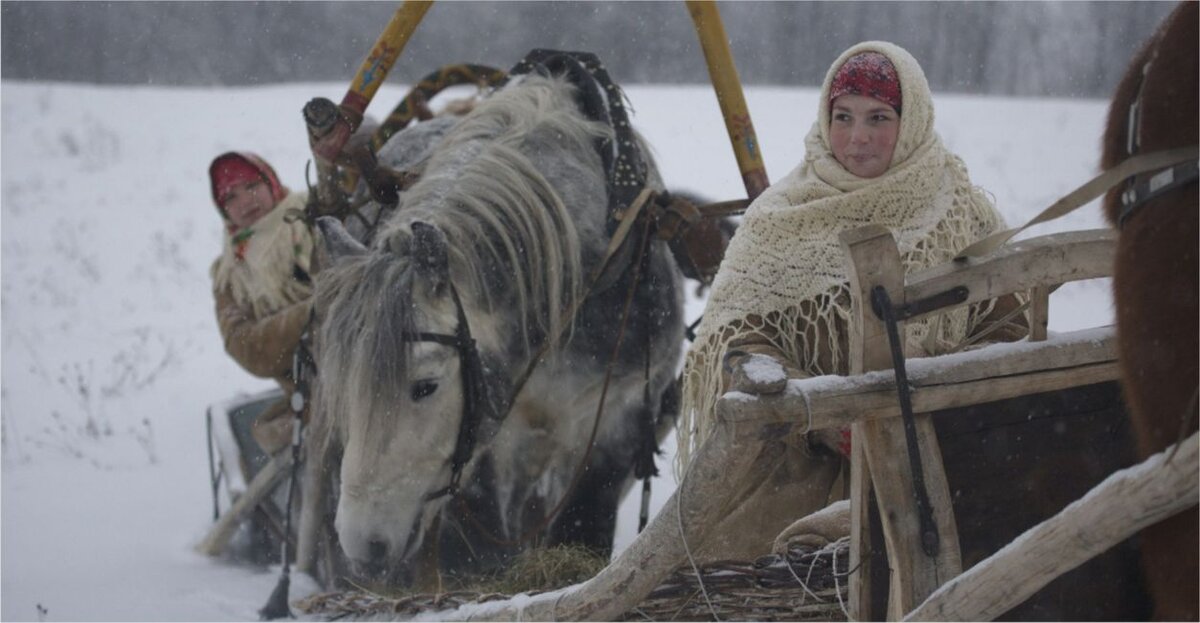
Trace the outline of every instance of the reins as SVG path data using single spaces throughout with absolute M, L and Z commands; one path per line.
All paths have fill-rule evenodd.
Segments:
M 1001 231 L 980 240 L 961 251 L 953 260 L 960 261 L 990 253 L 1027 228 L 1065 215 L 1101 196 L 1122 182 L 1128 183 L 1120 198 L 1122 207 L 1115 226 L 1120 230 L 1128 218 L 1144 204 L 1166 193 L 1196 181 L 1200 176 L 1197 162 L 1200 157 L 1200 144 L 1140 154 L 1142 113 L 1141 102 L 1146 76 L 1158 54 L 1158 45 L 1161 41 L 1161 30 L 1150 57 L 1143 66 L 1136 96 L 1129 106 L 1126 125 L 1126 151 L 1128 158 L 1093 178 L 1060 199 L 1020 227 Z M 1149 178 L 1141 180 L 1137 177 L 1150 172 L 1155 172 Z
M 982 239 L 963 249 L 953 260 L 960 261 L 985 255 L 997 249 L 1017 234 L 1032 226 L 1062 217 L 1104 194 L 1118 184 L 1135 175 L 1191 162 L 1194 168 L 1200 153 L 1200 145 L 1183 147 L 1158 151 L 1132 157 L 1098 175 L 1064 196 L 1020 227 L 1003 230 Z

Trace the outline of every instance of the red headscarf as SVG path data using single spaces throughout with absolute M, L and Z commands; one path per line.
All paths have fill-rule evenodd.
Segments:
M 223 217 L 225 216 L 223 204 L 228 191 L 235 185 L 259 179 L 268 184 L 275 204 L 281 201 L 287 194 L 273 168 L 257 155 L 247 152 L 227 152 L 216 157 L 210 165 L 209 172 L 212 197 Z
M 896 68 L 888 57 L 878 52 L 868 51 L 851 57 L 840 67 L 830 86 L 830 104 L 839 96 L 846 94 L 862 95 L 884 102 L 900 113 L 902 102 L 900 84 Z

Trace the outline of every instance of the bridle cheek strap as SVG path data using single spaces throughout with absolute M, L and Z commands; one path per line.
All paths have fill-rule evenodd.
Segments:
M 498 422 L 506 416 L 507 411 L 488 390 L 485 368 L 476 343 L 472 336 L 462 303 L 456 290 L 451 283 L 450 290 L 456 307 L 458 324 L 454 335 L 427 332 L 403 333 L 402 340 L 408 342 L 431 342 L 449 346 L 455 349 L 460 358 L 463 395 L 462 415 L 454 451 L 450 459 L 452 473 L 450 482 L 447 486 L 429 493 L 425 497 L 426 502 L 449 495 L 454 496 L 459 492 L 462 471 L 471 459 L 478 436 L 479 425 L 485 415 Z

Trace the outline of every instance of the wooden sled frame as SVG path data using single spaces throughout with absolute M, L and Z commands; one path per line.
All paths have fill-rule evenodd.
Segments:
M 930 411 L 979 404 L 1039 392 L 1054 391 L 1117 378 L 1114 334 L 1090 335 L 1088 340 L 1046 343 L 1049 289 L 1065 282 L 1111 275 L 1116 232 L 1100 230 L 1046 236 L 1006 247 L 979 261 L 946 264 L 914 275 L 906 282 L 893 235 L 881 226 L 870 226 L 843 233 L 840 239 L 847 255 L 853 305 L 850 372 L 853 376 L 893 367 L 884 321 L 868 311 L 871 289 L 882 285 L 896 307 L 962 286 L 969 292 L 961 304 L 980 302 L 1018 292 L 1027 292 L 1031 298 L 1030 343 L 1046 347 L 1018 349 L 990 364 L 963 366 L 961 380 L 941 369 L 936 380 L 941 391 L 918 389 L 914 393 L 928 396 L 914 403 L 918 446 L 931 510 L 941 541 L 934 557 L 921 551 L 919 516 L 902 422 L 897 418 L 859 419 L 852 424 L 851 491 L 851 566 L 859 569 L 850 591 L 850 617 L 856 620 L 869 619 L 872 608 L 870 545 L 868 510 L 872 488 L 877 498 L 890 571 L 887 619 L 900 620 L 943 584 L 962 573 L 962 561 L 951 496 Z M 941 400 L 927 400 L 938 393 Z M 899 409 L 889 407 L 889 416 Z

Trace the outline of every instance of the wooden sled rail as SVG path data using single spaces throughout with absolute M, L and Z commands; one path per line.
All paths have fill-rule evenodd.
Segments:
M 1115 332 L 1111 326 L 1054 336 L 1050 341 L 1007 344 L 956 354 L 908 360 L 908 372 L 915 413 L 925 413 L 1117 379 Z M 735 392 L 726 393 L 718 402 L 718 413 L 749 423 L 756 423 L 776 434 L 850 426 L 857 422 L 900 416 L 892 370 L 881 370 L 850 377 L 830 376 L 791 380 L 783 393 L 770 396 L 756 396 Z
M 943 264 L 909 276 L 904 289 L 904 300 L 911 301 L 924 299 L 959 286 L 967 286 L 970 296 L 960 304 L 974 303 L 1040 287 L 1051 287 L 1074 281 L 1112 276 L 1115 249 L 1116 231 L 1109 229 L 1097 229 L 1047 235 L 1010 244 L 981 259 Z M 924 317 L 916 314 L 910 321 Z

